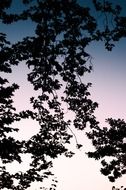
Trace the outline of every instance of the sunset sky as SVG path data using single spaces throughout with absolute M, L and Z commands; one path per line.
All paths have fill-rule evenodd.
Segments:
M 99 103 L 99 106 L 96 111 L 95 114 L 102 127 L 106 125 L 105 120 L 110 117 L 115 118 L 122 118 L 126 121 L 126 87 L 125 83 L 126 79 L 126 39 L 122 39 L 115 47 L 112 52 L 108 52 L 104 47 L 102 43 L 94 43 L 88 47 L 87 46 L 87 51 L 92 57 L 93 70 L 91 74 L 87 74 L 86 78 L 83 78 L 87 81 L 92 83 L 92 87 L 90 88 L 91 96 L 93 100 Z M 126 187 L 126 176 L 119 179 L 114 183 L 110 183 L 108 179 L 100 173 L 100 163 L 94 159 L 90 159 L 85 155 L 85 151 L 89 151 L 90 148 L 92 148 L 89 140 L 84 136 L 83 132 L 77 132 L 77 137 L 79 142 L 83 143 L 84 147 L 80 150 L 76 150 L 76 155 L 72 158 L 65 158 L 63 155 L 54 161 L 54 168 L 53 170 L 58 181 L 58 185 L 57 190 L 111 190 L 112 186 L 120 187 L 122 185 Z M 27 81 L 27 75 L 28 71 L 23 62 L 17 68 L 16 65 L 13 69 L 13 74 L 9 74 L 10 82 L 15 82 L 20 85 L 20 89 L 15 94 L 15 104 L 18 110 L 26 109 L 30 108 L 28 101 L 32 95 L 33 91 L 32 86 Z M 33 27 L 32 23 L 27 24 L 27 22 L 20 22 L 15 25 L 6 26 L 2 26 L 1 31 L 2 33 L 4 31 L 8 33 L 8 39 L 11 39 L 13 42 L 21 39 L 25 35 L 32 35 Z M 21 129 L 18 136 L 15 138 L 22 139 L 27 139 L 39 130 L 39 126 L 35 122 L 28 120 L 24 120 L 19 123 L 15 123 L 14 126 Z M 7 166 L 11 170 L 20 170 L 20 166 L 15 163 L 15 167 Z M 28 158 L 24 157 L 24 166 L 22 167 L 24 170 L 29 166 L 25 161 Z M 35 185 L 29 189 L 31 190 L 38 189 L 39 185 Z M 125 0 L 120 0 L 120 1 L 126 9 L 126 5 Z M 15 9 L 20 10 L 21 7 L 16 3 Z M 73 148 L 74 150 L 75 142 L 73 138 Z M 86 3 L 90 2 L 92 0 L 86 0 Z M 80 0 L 81 4 L 84 0 Z M 48 188 L 48 181 L 46 185 Z

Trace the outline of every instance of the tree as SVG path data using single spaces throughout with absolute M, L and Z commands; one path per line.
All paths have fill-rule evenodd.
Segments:
M 92 142 L 96 149 L 94 152 L 88 152 L 88 156 L 96 159 L 102 159 L 101 161 L 103 168 L 101 168 L 101 173 L 108 177 L 111 182 L 112 182 L 116 181 L 114 180 L 120 177 L 124 174 L 126 173 L 126 154 L 125 152 L 126 148 L 126 144 L 125 140 L 126 136 L 126 124 L 124 120 L 120 119 L 114 119 L 111 118 L 107 119 L 108 124 L 109 122 L 110 128 L 104 127 L 102 130 L 100 127 L 87 134 L 90 140 L 91 138 L 92 140 Z M 105 161 L 105 159 L 103 159 L 105 156 L 110 158 L 109 160 Z
M 119 188 L 115 188 L 115 185 L 114 187 L 113 185 L 112 190 L 117 190 L 121 189 L 119 190 L 124 189 L 125 190 L 126 188 L 122 186 Z
M 31 20 L 35 26 L 35 33 L 33 37 L 28 36 L 14 44 L 6 41 L 6 34 L 0 33 L 0 72 L 11 72 L 13 65 L 18 65 L 24 60 L 29 69 L 28 80 L 33 86 L 35 91 L 41 92 L 37 98 L 31 97 L 30 102 L 33 106 L 33 110 L 24 110 L 18 113 L 12 105 L 13 101 L 12 97 L 14 92 L 19 86 L 15 84 L 7 86 L 8 80 L 0 77 L 0 103 L 1 137 L 1 148 L 0 157 L 4 165 L 1 168 L 0 188 L 17 189 L 27 189 L 33 181 L 40 181 L 52 174 L 49 169 L 52 167 L 52 160 L 58 156 L 64 154 L 70 158 L 74 153 L 67 148 L 67 144 L 70 144 L 71 138 L 75 136 L 70 127 L 74 127 L 79 130 L 84 130 L 88 124 L 92 131 L 87 135 L 91 139 L 99 137 L 101 130 L 98 125 L 99 123 L 94 115 L 94 112 L 98 104 L 90 99 L 90 94 L 88 90 L 91 85 L 90 83 L 85 84 L 82 79 L 86 73 L 90 73 L 92 70 L 91 55 L 84 50 L 91 43 L 97 41 L 104 41 L 106 50 L 111 51 L 114 45 L 114 42 L 125 36 L 126 24 L 126 18 L 120 15 L 122 7 L 113 5 L 107 1 L 100 2 L 95 0 L 92 2 L 96 10 L 101 12 L 105 21 L 103 27 L 97 23 L 97 19 L 92 15 L 89 7 L 84 7 L 80 5 L 74 0 L 40 0 L 36 1 L 32 0 L 25 0 L 19 1 L 24 4 L 24 10 L 20 13 L 10 14 L 8 10 L 12 4 L 12 0 L 1 0 L 1 13 L 0 18 L 2 23 L 9 25 L 17 22 L 21 20 Z M 12 129 L 11 124 L 15 121 L 19 121 L 25 118 L 30 118 L 39 123 L 40 127 L 39 133 L 33 136 L 28 141 L 17 141 L 11 137 L 10 133 L 17 129 Z M 13 175 L 6 171 L 6 163 L 12 162 L 16 159 L 20 164 L 21 160 L 21 154 L 30 154 L 32 159 L 28 172 L 18 172 Z M 71 120 L 66 120 L 64 106 L 67 106 L 67 110 L 73 112 L 75 116 Z M 113 27 L 108 23 L 111 15 L 113 19 Z M 19 184 L 15 187 L 14 183 L 14 179 L 19 180 Z M 83 146 L 76 142 L 77 148 Z M 62 96 L 57 95 L 62 90 Z M 98 152 L 99 157 L 102 153 Z M 89 153 L 92 157 L 93 153 Z
M 110 181 L 113 182 L 118 178 L 125 174 L 126 172 L 126 161 L 125 163 L 126 155 L 126 144 L 125 140 L 126 136 L 126 124 L 124 120 L 122 119 L 117 119 L 110 118 L 106 119 L 106 121 L 109 125 L 109 127 L 105 127 L 101 128 L 102 127 L 98 125 L 89 132 L 87 134 L 88 138 L 91 139 L 92 143 L 95 148 L 95 151 L 89 152 L 87 153 L 88 157 L 93 158 L 97 160 L 101 160 L 102 167 L 101 169 L 101 173 L 109 178 Z M 111 40 L 118 41 L 121 37 L 126 37 L 125 28 L 122 27 L 126 25 L 126 17 L 121 15 L 121 17 L 117 14 L 115 18 L 113 19 L 116 21 L 114 30 L 112 30 L 112 34 L 109 30 L 108 36 L 107 38 L 110 43 Z M 104 1 L 104 4 L 100 3 L 101 2 L 94 1 L 97 10 L 105 14 L 105 19 L 107 24 L 109 23 L 108 18 L 106 14 L 106 11 L 104 12 L 105 9 L 109 13 L 111 12 L 113 15 L 114 11 L 113 9 L 112 11 L 112 5 L 110 2 Z M 109 44 L 109 48 L 106 49 L 110 50 L 114 46 L 113 42 L 112 44 Z M 121 11 L 121 7 L 117 6 L 118 13 Z M 108 27 L 105 29 L 108 30 Z M 109 159 L 106 158 L 108 157 Z

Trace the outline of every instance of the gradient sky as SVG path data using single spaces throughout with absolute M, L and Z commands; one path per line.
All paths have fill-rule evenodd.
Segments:
M 126 87 L 125 83 L 126 79 L 126 39 L 122 39 L 115 47 L 112 52 L 107 52 L 104 47 L 101 43 L 93 44 L 86 49 L 92 55 L 93 71 L 91 74 L 87 75 L 86 80 L 93 83 L 92 88 L 90 89 L 92 100 L 99 102 L 99 107 L 95 113 L 102 126 L 105 126 L 105 119 L 109 117 L 126 119 L 126 103 L 125 99 L 126 95 Z M 64 157 L 63 156 L 54 161 L 54 171 L 55 175 L 59 181 L 57 190 L 102 190 L 110 190 L 113 185 L 119 187 L 123 184 L 126 188 L 126 176 L 119 179 L 114 183 L 110 183 L 106 177 L 100 174 L 100 163 L 92 159 L 87 158 L 84 152 L 92 148 L 90 142 L 86 139 L 82 133 L 78 132 L 77 135 L 78 140 L 84 144 L 84 149 L 76 150 L 76 154 L 73 158 L 69 159 Z M 27 81 L 27 70 L 24 63 L 22 63 L 17 67 L 13 67 L 13 75 L 9 74 L 10 82 L 16 82 L 20 85 L 20 89 L 15 94 L 15 104 L 18 110 L 26 109 L 30 108 L 28 101 L 32 95 L 33 91 L 32 86 Z M 33 26 L 29 21 L 29 24 L 25 22 L 25 23 L 20 22 L 16 25 L 6 26 L 2 26 L 1 31 L 8 31 L 8 39 L 11 39 L 13 41 L 20 40 L 24 35 L 31 35 L 33 30 Z M 39 127 L 37 124 L 32 121 L 28 120 L 24 120 L 19 123 L 15 123 L 14 126 L 21 129 L 17 139 L 28 138 L 38 131 Z M 27 169 L 28 165 L 25 161 L 28 158 L 24 158 L 24 163 L 23 170 Z M 15 171 L 21 168 L 19 165 L 15 163 Z M 17 3 L 15 8 L 20 10 L 20 7 Z M 14 167 L 8 166 L 10 170 L 14 171 Z M 86 4 L 92 0 L 86 0 Z M 124 3 L 125 0 L 121 0 L 120 2 Z M 37 189 L 40 186 L 33 186 Z M 75 142 L 73 138 L 73 143 L 75 146 Z M 126 8 L 125 4 L 122 5 Z M 29 189 L 33 190 L 33 187 Z M 48 182 L 46 184 L 48 187 Z M 82 0 L 79 2 L 82 3 Z

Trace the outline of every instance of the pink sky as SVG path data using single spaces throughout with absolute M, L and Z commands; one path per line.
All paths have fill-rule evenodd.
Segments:
M 125 84 L 126 78 L 126 66 L 125 62 L 126 58 L 125 49 L 125 41 L 117 46 L 112 52 L 106 52 L 100 44 L 97 48 L 93 49 L 93 45 L 89 50 L 93 58 L 92 62 L 94 66 L 94 71 L 86 77 L 86 80 L 93 83 L 93 87 L 91 89 L 92 98 L 99 103 L 99 107 L 96 111 L 96 115 L 99 121 L 101 122 L 101 126 L 105 125 L 104 120 L 109 117 L 118 118 L 125 118 L 126 110 L 126 104 L 125 100 L 126 94 L 126 88 Z M 69 159 L 62 156 L 54 161 L 54 171 L 55 175 L 59 181 L 57 190 L 94 190 L 109 190 L 114 185 L 119 188 L 122 185 L 126 186 L 125 180 L 125 176 L 119 179 L 114 183 L 110 183 L 106 177 L 100 174 L 100 166 L 99 162 L 89 158 L 84 154 L 85 150 L 88 151 L 91 147 L 90 141 L 85 138 L 83 133 L 78 132 L 77 135 L 78 140 L 84 144 L 84 149 L 79 150 L 75 150 L 76 154 L 73 158 Z M 15 104 L 18 110 L 22 109 L 26 109 L 30 108 L 29 105 L 28 100 L 32 95 L 33 91 L 32 86 L 27 83 L 26 76 L 26 69 L 23 64 L 18 67 L 14 67 L 13 75 L 10 75 L 10 80 L 18 83 L 21 85 L 20 90 L 16 92 L 15 97 Z M 21 129 L 19 134 L 16 138 L 28 138 L 38 131 L 39 127 L 35 122 L 29 120 L 25 120 L 20 123 L 15 123 L 15 126 Z M 26 157 L 22 168 L 27 168 Z M 19 165 L 15 163 L 15 170 L 21 169 Z M 73 138 L 72 148 L 74 148 L 75 142 Z M 37 189 L 39 188 L 39 184 L 33 186 Z M 9 167 L 12 171 L 14 167 Z M 33 190 L 32 186 L 29 190 Z M 48 182 L 46 184 L 48 187 Z

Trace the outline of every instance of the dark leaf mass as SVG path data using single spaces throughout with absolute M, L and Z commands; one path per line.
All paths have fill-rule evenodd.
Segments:
M 103 41 L 106 49 L 110 52 L 117 41 L 126 36 L 126 17 L 121 15 L 121 8 L 119 5 L 115 6 L 107 1 L 92 0 L 92 5 L 98 13 L 100 12 L 103 19 L 103 23 L 99 25 L 96 18 L 91 11 L 92 7 L 82 6 L 75 0 L 42 0 L 38 1 L 32 0 L 18 0 L 24 8 L 21 13 L 10 13 L 9 10 L 13 9 L 13 0 L 0 0 L 0 18 L 1 24 L 9 26 L 20 21 L 31 21 L 35 27 L 34 35 L 25 37 L 21 40 L 14 43 L 7 41 L 7 35 L 2 32 L 0 34 L 0 71 L 2 74 L 0 77 L 0 158 L 3 164 L 0 168 L 0 189 L 4 189 L 23 190 L 29 188 L 32 182 L 43 182 L 43 180 L 52 174 L 50 170 L 53 163 L 52 161 L 60 155 L 64 155 L 70 158 L 75 153 L 67 148 L 67 144 L 70 144 L 73 137 L 76 138 L 71 128 L 74 127 L 79 130 L 84 130 L 88 124 L 90 127 L 90 132 L 87 133 L 88 138 L 91 139 L 96 151 L 88 153 L 88 156 L 97 159 L 103 159 L 101 162 L 102 166 L 101 173 L 107 176 L 111 182 L 126 173 L 126 144 L 124 140 L 126 137 L 126 123 L 122 120 L 118 120 L 108 119 L 107 121 L 110 125 L 110 129 L 106 128 L 101 129 L 97 120 L 94 114 L 95 109 L 98 107 L 98 103 L 94 102 L 90 99 L 90 93 L 89 91 L 90 83 L 84 83 L 85 74 L 92 72 L 92 56 L 84 49 L 93 42 Z M 19 65 L 23 60 L 29 69 L 28 80 L 33 86 L 35 91 L 39 92 L 38 97 L 31 97 L 30 102 L 33 108 L 32 110 L 23 110 L 18 113 L 13 105 L 13 100 L 14 92 L 19 88 L 18 84 L 11 84 L 7 79 L 2 77 L 4 73 L 12 73 L 13 65 Z M 12 132 L 18 132 L 18 129 L 11 126 L 13 123 L 28 118 L 34 120 L 39 123 L 40 129 L 38 133 L 34 135 L 28 140 L 19 141 L 11 137 Z M 26 172 L 18 172 L 14 174 L 9 173 L 6 168 L 6 164 L 16 162 L 22 163 L 21 155 L 30 154 L 32 159 L 29 168 Z M 68 111 L 73 112 L 75 116 L 66 121 L 64 104 Z M 113 157 L 109 164 L 103 158 L 106 156 Z M 57 180 L 54 180 L 50 189 L 56 189 Z M 76 141 L 76 147 L 80 148 L 83 146 Z M 13 184 L 15 179 L 19 181 L 18 185 Z M 108 21 L 112 18 L 113 23 Z

